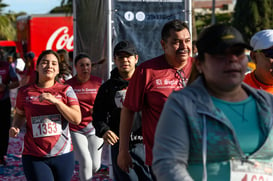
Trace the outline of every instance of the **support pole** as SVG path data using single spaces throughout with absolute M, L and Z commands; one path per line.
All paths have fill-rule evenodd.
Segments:
M 112 0 L 108 0 L 108 4 L 107 17 L 107 46 L 108 44 L 107 48 L 108 60 L 107 59 L 108 63 L 108 75 L 107 77 L 109 80 L 110 76 L 110 72 L 112 69 Z
M 212 16 L 211 23 L 212 25 L 215 24 L 215 0 L 212 0 Z
M 192 0 L 186 0 L 184 1 L 185 11 L 185 21 L 188 25 L 191 36 L 191 40 L 192 38 Z

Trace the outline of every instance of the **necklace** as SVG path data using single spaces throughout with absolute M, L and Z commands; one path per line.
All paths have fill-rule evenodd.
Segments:
M 230 102 L 226 101 L 213 97 L 212 98 L 213 102 L 215 106 L 223 112 L 231 122 L 238 120 L 242 120 L 242 122 L 248 122 L 248 104 L 251 103 L 250 98 L 248 98 L 245 100 L 237 102 Z

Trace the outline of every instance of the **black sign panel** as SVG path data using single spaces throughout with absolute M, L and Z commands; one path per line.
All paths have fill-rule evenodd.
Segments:
M 130 41 L 135 44 L 138 51 L 139 57 L 139 62 L 142 62 L 160 55 L 163 53 L 160 43 L 161 37 L 161 30 L 165 23 L 171 20 L 176 19 L 185 20 L 185 15 L 184 11 L 185 9 L 183 0 L 179 1 L 152 1 L 125 1 L 115 0 L 113 6 L 113 47 L 121 40 L 126 40 Z

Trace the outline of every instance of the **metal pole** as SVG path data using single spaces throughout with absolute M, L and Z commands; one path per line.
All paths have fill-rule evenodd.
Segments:
M 215 0 L 212 0 L 212 18 L 211 23 L 212 25 L 215 24 Z
M 74 75 L 76 74 L 76 70 L 74 64 L 74 57 L 76 56 L 77 52 L 77 46 L 76 46 L 77 44 L 76 35 L 77 37 L 76 32 L 76 25 L 77 27 L 76 15 L 77 11 L 76 13 L 77 6 L 76 8 L 76 0 L 73 0 L 72 4 L 73 2 L 73 59 L 72 70 L 72 74 Z
M 185 11 L 185 22 L 188 23 L 189 30 L 191 35 L 191 40 L 192 38 L 192 0 L 186 0 L 184 1 Z
M 107 18 L 107 40 L 108 54 L 107 52 L 108 56 L 107 56 L 108 58 L 108 75 L 107 77 L 109 80 L 110 76 L 110 72 L 112 69 L 112 0 L 108 0 L 108 8 L 107 13 L 108 11 Z

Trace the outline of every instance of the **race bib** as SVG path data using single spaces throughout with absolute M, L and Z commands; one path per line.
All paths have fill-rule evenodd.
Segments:
M 233 181 L 272 181 L 273 179 L 273 174 L 272 170 L 273 166 L 272 163 L 267 163 L 259 161 L 253 160 L 250 161 L 253 163 L 247 162 L 243 162 L 239 160 L 231 160 L 230 163 L 230 180 Z
M 56 114 L 54 115 L 46 115 L 33 117 L 31 118 L 32 124 L 33 136 L 34 138 L 52 136 L 59 135 L 62 133 L 61 120 L 61 116 L 60 114 Z
M 118 108 L 122 108 L 123 107 L 123 103 L 125 99 L 126 93 L 127 90 L 125 88 L 124 90 L 120 90 L 116 92 L 114 100 L 115 100 L 115 103 Z

